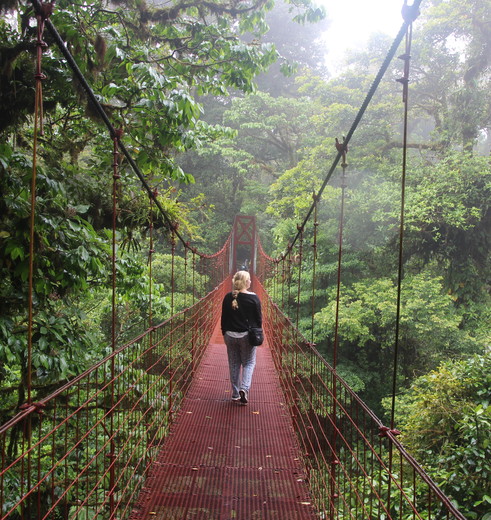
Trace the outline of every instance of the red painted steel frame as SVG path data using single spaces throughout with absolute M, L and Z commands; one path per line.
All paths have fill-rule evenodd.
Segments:
M 228 280 L 194 305 L 137 337 L 48 397 L 30 405 L 0 428 L 0 503 L 1 519 L 122 519 L 129 517 L 144 482 L 168 435 L 174 416 L 187 392 L 219 317 L 222 298 L 231 284 Z M 295 427 L 308 473 L 307 479 L 317 512 L 321 518 L 363 520 L 384 518 L 388 520 L 429 519 L 464 519 L 397 440 L 393 432 L 386 428 L 297 330 L 268 295 L 257 278 L 253 276 L 253 284 L 263 303 L 265 328 L 287 406 Z M 215 256 L 211 257 L 212 264 L 201 269 L 211 283 L 225 272 Z M 272 273 L 274 269 L 261 262 L 261 273 Z M 109 377 L 114 365 L 114 378 Z
M 239 215 L 235 217 L 233 229 L 233 262 L 232 271 L 240 270 L 237 264 L 237 246 L 242 245 L 248 246 L 250 254 L 249 263 L 249 272 L 254 273 L 256 261 L 256 220 L 254 216 L 249 216 Z

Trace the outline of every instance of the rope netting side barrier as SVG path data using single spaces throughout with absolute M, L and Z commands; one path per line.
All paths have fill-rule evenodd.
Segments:
M 349 520 L 370 519 L 400 520 L 413 519 L 464 520 L 464 518 L 397 439 L 398 432 L 384 425 L 337 373 L 309 341 L 300 334 L 293 321 L 281 311 L 279 306 L 266 291 L 260 280 L 255 280 L 255 289 L 263 303 L 264 325 L 284 395 L 300 444 L 312 498 L 320 518 Z
M 221 309 L 224 283 L 195 304 L 137 337 L 46 398 L 26 406 L 24 410 L 0 428 L 1 463 L 0 470 L 0 502 L 2 519 L 27 519 L 64 518 L 69 519 L 124 518 L 128 516 L 149 469 L 167 436 L 174 414 L 178 410 L 212 334 Z

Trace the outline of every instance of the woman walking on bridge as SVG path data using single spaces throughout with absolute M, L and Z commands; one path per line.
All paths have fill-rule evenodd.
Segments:
M 249 272 L 245 271 L 238 271 L 233 278 L 233 290 L 224 297 L 222 304 L 221 329 L 227 349 L 232 391 L 232 400 L 237 401 L 245 405 L 248 401 L 248 396 L 256 361 L 256 346 L 250 345 L 248 333 L 250 327 L 262 327 L 262 317 L 260 300 L 256 294 L 249 291 L 251 280 Z

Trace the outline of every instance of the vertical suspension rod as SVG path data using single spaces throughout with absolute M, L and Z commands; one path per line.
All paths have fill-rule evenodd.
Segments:
M 116 265 L 117 247 L 117 230 L 118 206 L 117 202 L 118 196 L 118 182 L 120 178 L 119 167 L 119 153 L 118 142 L 122 134 L 122 130 L 118 130 L 113 137 L 113 166 L 112 215 L 112 303 L 111 336 L 111 342 L 112 352 L 115 352 L 116 348 L 117 305 L 116 297 L 117 275 Z M 109 421 L 110 451 L 108 455 L 110 465 L 109 468 L 109 508 L 111 517 L 115 510 L 115 499 L 114 495 L 115 477 L 115 452 L 114 429 L 114 409 L 115 397 L 114 393 L 115 363 L 115 357 L 111 356 L 111 372 L 110 401 L 111 403 L 109 417 Z
M 296 318 L 297 340 L 298 341 L 299 318 L 300 316 L 300 306 L 301 284 L 301 275 L 303 259 L 303 229 L 299 229 L 300 235 L 299 247 L 298 260 L 298 271 L 297 294 L 297 301 Z
M 28 335 L 27 340 L 28 348 L 27 371 L 26 375 L 27 397 L 27 404 L 31 405 L 32 399 L 32 340 L 33 328 L 34 256 L 36 195 L 37 167 L 37 141 L 38 135 L 43 135 L 43 110 L 42 81 L 46 78 L 42 71 L 42 59 L 43 51 L 47 46 L 43 39 L 45 24 L 48 18 L 52 13 L 53 4 L 43 4 L 37 12 L 36 66 L 35 77 L 34 131 L 33 144 L 33 152 L 30 205 L 31 206 L 30 221 L 29 262 L 28 287 Z
M 176 226 L 173 226 L 171 233 L 171 316 L 175 315 L 174 314 L 174 305 L 175 283 L 175 262 L 176 240 Z
M 152 306 L 153 288 L 153 254 L 155 253 L 154 246 L 154 239 L 153 235 L 154 227 L 153 208 L 154 204 L 154 199 L 158 195 L 155 189 L 154 193 L 154 197 L 149 197 L 150 201 L 149 229 L 149 257 L 148 255 L 149 273 L 149 328 L 152 328 L 153 324 L 153 310 Z
M 408 98 L 409 68 L 412 33 L 412 23 L 419 12 L 417 12 L 407 6 L 406 0 L 402 11 L 407 25 L 405 36 L 405 51 L 403 55 L 398 57 L 404 61 L 404 70 L 403 77 L 397 80 L 402 84 L 402 99 L 404 107 L 403 126 L 403 139 L 401 183 L 401 197 L 399 231 L 398 262 L 396 311 L 392 387 L 390 430 L 396 435 L 398 433 L 395 429 L 395 401 L 397 382 L 397 374 L 399 351 L 400 318 L 401 312 L 401 291 L 403 275 L 403 249 L 405 218 L 405 199 L 407 156 L 408 112 Z M 392 473 L 393 460 L 393 443 L 390 436 L 388 457 L 389 455 L 388 468 L 390 473 Z M 391 487 L 392 483 L 389 478 L 388 487 L 388 507 L 390 510 L 391 504 Z
M 336 303 L 335 320 L 334 345 L 333 354 L 333 367 L 336 372 L 337 366 L 337 358 L 339 342 L 339 318 L 341 283 L 342 260 L 343 252 L 344 213 L 345 207 L 346 174 L 347 163 L 346 160 L 346 156 L 348 149 L 346 142 L 340 143 L 336 137 L 336 147 L 341 154 L 342 158 L 341 202 L 340 207 L 339 237 L 338 238 L 338 255 L 337 278 Z
M 337 384 L 336 380 L 337 362 L 339 342 L 339 319 L 340 297 L 343 245 L 344 215 L 346 180 L 346 169 L 347 167 L 346 156 L 348 148 L 346 142 L 340 143 L 336 137 L 336 147 L 342 158 L 341 202 L 340 207 L 338 247 L 337 287 L 336 298 L 335 324 L 333 354 L 332 393 L 333 402 L 332 407 L 332 415 L 333 431 L 332 448 L 333 452 L 332 467 L 331 494 L 333 498 L 337 498 L 336 487 L 336 473 L 339 463 L 336 446 L 338 433 L 337 408 Z M 332 509 L 335 505 L 330 501 Z
M 410 23 L 406 32 L 406 40 L 405 53 L 400 57 L 404 62 L 404 74 L 402 78 L 398 80 L 402 85 L 402 97 L 404 106 L 403 129 L 402 167 L 401 182 L 401 198 L 398 253 L 398 268 L 397 291 L 396 314 L 395 336 L 394 345 L 393 378 L 392 385 L 391 420 L 391 429 L 395 428 L 395 401 L 397 381 L 397 373 L 399 350 L 400 322 L 401 310 L 401 290 L 403 275 L 403 261 L 404 252 L 403 248 L 405 219 L 405 203 L 406 181 L 407 159 L 408 123 L 408 91 L 410 60 L 410 56 L 412 37 L 412 23 Z
M 316 275 L 317 248 L 317 234 L 318 222 L 317 218 L 318 206 L 318 199 L 317 194 L 313 193 L 314 206 L 313 241 L 312 247 L 313 249 L 313 261 L 312 284 L 311 309 L 311 343 L 314 344 L 314 324 L 315 302 Z
M 21 405 L 25 407 L 32 405 L 32 387 L 33 329 L 34 313 L 33 309 L 34 283 L 35 226 L 37 179 L 37 145 L 38 135 L 43 135 L 43 108 L 42 81 L 46 78 L 42 71 L 42 55 L 46 44 L 43 40 L 45 22 L 52 12 L 52 4 L 44 4 L 37 16 L 36 60 L 35 81 L 34 133 L 33 142 L 33 152 L 30 205 L 29 254 L 28 287 L 28 293 L 27 297 L 28 303 L 27 355 L 26 378 L 25 382 L 27 389 L 27 402 Z M 31 483 L 32 455 L 31 451 L 32 441 L 32 415 L 30 414 L 26 421 L 23 442 L 27 439 L 27 451 L 26 485 L 29 490 Z M 26 509 L 22 504 L 22 516 L 32 514 L 29 504 Z M 22 475 L 24 472 L 24 464 L 22 464 Z

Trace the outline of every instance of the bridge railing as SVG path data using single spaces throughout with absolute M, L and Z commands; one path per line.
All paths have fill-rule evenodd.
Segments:
M 399 432 L 388 429 L 348 386 L 311 344 L 307 341 L 273 301 L 259 282 L 255 280 L 255 289 L 263 303 L 264 325 L 287 405 L 291 414 L 302 452 L 312 498 L 320 518 L 349 520 L 423 520 L 465 519 L 405 449 L 396 437 Z
M 224 286 L 224 283 L 190 307 L 117 349 L 110 355 L 48 397 L 28 406 L 0 428 L 0 519 L 68 519 L 81 520 L 114 518 L 123 519 L 128 516 L 150 468 L 167 436 L 173 415 L 180 405 L 211 336 L 220 312 Z

